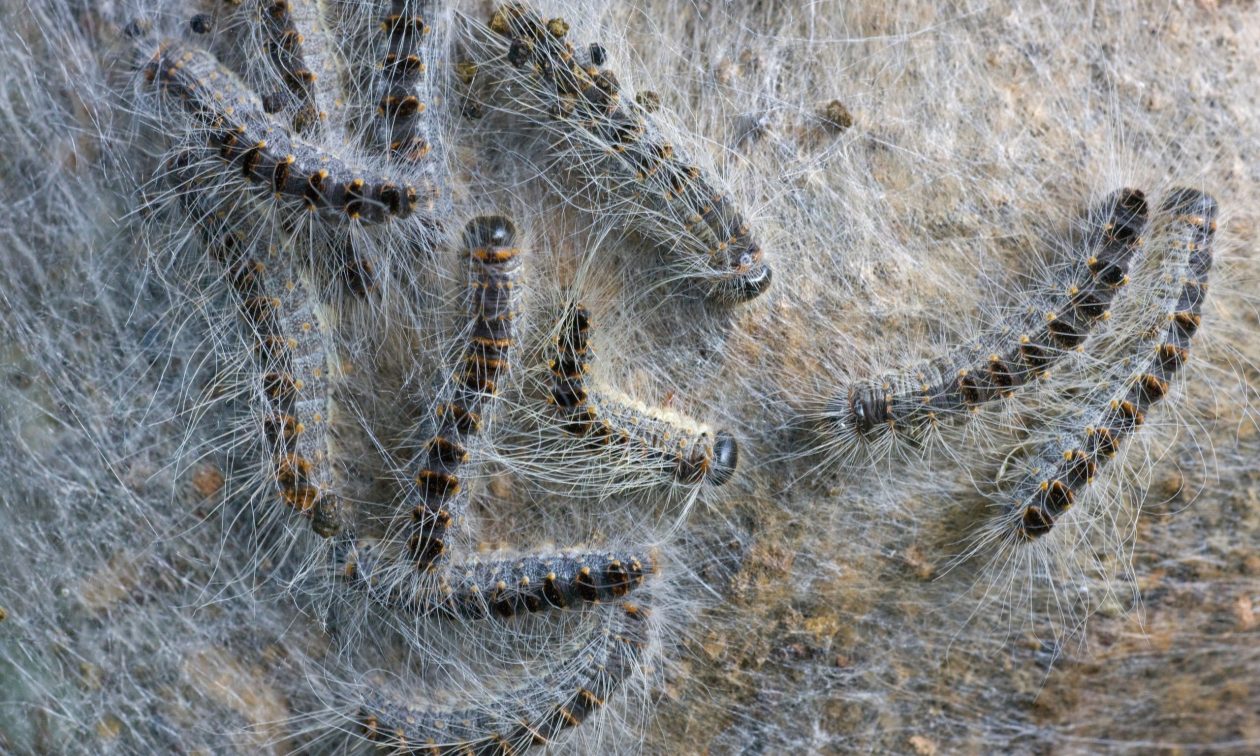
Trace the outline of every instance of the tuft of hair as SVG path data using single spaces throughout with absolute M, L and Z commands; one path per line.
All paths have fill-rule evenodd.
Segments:
M 612 753 L 1073 751 L 1088 748 L 1255 751 L 1260 730 L 1257 516 L 1257 185 L 1249 171 L 1260 127 L 1253 87 L 1259 19 L 1245 3 L 1047 5 L 1018 0 L 957 3 L 441 3 L 418 0 L 0 1 L 0 636 L 0 751 L 19 753 L 501 752 Z M 421 471 L 457 477 L 461 491 L 429 508 L 452 516 L 441 556 L 421 571 L 409 550 Z M 588 448 L 547 400 L 558 386 L 648 442 Z M 894 377 L 857 402 L 865 417 L 892 413 L 901 427 L 837 435 L 834 420 L 854 410 L 847 389 Z M 576 301 L 590 309 L 590 371 L 584 374 L 557 324 Z M 707 472 L 665 449 L 709 428 Z M 513 271 L 466 251 L 499 248 L 507 225 L 470 219 L 511 217 Z M 478 434 L 443 424 L 438 404 L 482 411 Z M 1032 343 L 1053 346 L 1053 366 L 1026 361 Z M 953 371 L 933 377 L 930 360 L 953 354 Z

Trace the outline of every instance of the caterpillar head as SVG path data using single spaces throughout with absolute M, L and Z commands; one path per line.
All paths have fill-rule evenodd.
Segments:
M 739 457 L 737 441 L 732 435 L 724 431 L 719 431 L 715 438 L 712 463 L 707 472 L 705 478 L 706 482 L 714 486 L 721 486 L 730 480 L 733 476 L 737 466 Z

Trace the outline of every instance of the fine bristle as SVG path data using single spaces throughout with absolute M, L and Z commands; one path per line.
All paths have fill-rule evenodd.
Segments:
M 1251 2 L 1041 3 L 1028 0 L 886 3 L 474 0 L 0 0 L 0 653 L 0 753 L 602 754 L 1260 752 L 1260 486 L 1260 298 L 1257 62 L 1260 19 Z

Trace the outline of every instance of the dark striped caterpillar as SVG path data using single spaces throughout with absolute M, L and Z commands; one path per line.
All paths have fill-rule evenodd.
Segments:
M 511 705 L 443 712 L 401 705 L 377 694 L 362 705 L 358 718 L 365 737 L 392 752 L 439 755 L 456 754 L 514 754 L 534 746 L 546 745 L 567 730 L 581 724 L 591 713 L 603 707 L 620 685 L 638 669 L 646 642 L 647 610 L 625 601 L 610 607 L 601 633 L 576 657 L 580 661 L 504 697 Z
M 369 128 L 371 145 L 400 160 L 414 164 L 429 156 L 434 142 L 427 113 L 434 101 L 432 75 L 429 70 L 434 61 L 433 43 L 436 3 L 419 0 L 391 0 L 387 2 L 369 3 L 360 11 L 373 13 L 374 33 L 362 58 L 370 62 L 370 68 L 361 75 L 362 85 L 373 99 L 368 105 L 375 111 Z
M 1034 458 L 1034 472 L 1018 482 L 1013 490 L 1013 513 L 1018 516 L 1016 531 L 1023 540 L 1034 540 L 1051 531 L 1057 519 L 1070 509 L 1081 491 L 1095 479 L 1100 467 L 1115 457 L 1126 439 L 1133 435 L 1145 422 L 1147 412 L 1168 394 L 1171 382 L 1188 358 L 1191 341 L 1199 327 L 1213 256 L 1212 252 L 1218 207 L 1213 197 L 1194 189 L 1178 188 L 1161 205 L 1160 212 L 1166 222 L 1167 243 L 1175 257 L 1172 267 L 1177 273 L 1179 287 L 1169 291 L 1167 316 L 1150 332 L 1142 335 L 1124 351 L 1134 354 L 1134 360 L 1125 360 L 1106 385 L 1115 387 L 1102 393 L 1098 405 L 1087 413 L 1083 423 L 1056 435 L 1039 448 Z
M 491 617 L 508 618 L 521 614 L 617 600 L 642 585 L 647 576 L 655 572 L 655 564 L 648 554 L 567 551 L 546 555 L 534 554 L 484 561 L 474 557 L 436 573 L 436 585 L 430 589 L 417 592 L 410 581 L 392 579 L 379 543 L 366 539 L 341 546 L 338 563 L 342 578 L 358 583 L 379 604 L 417 617 L 435 611 L 450 617 L 480 618 Z
M 299 201 L 309 209 L 339 214 L 365 222 L 377 222 L 389 217 L 407 218 L 420 203 L 429 201 L 415 186 L 352 170 L 343 160 L 291 135 L 285 127 L 265 112 L 258 97 L 244 87 L 235 75 L 218 64 L 211 52 L 170 38 L 162 41 L 143 67 L 143 79 L 154 87 L 168 103 L 178 105 L 205 132 L 209 145 L 217 150 L 218 159 L 255 185 L 268 188 L 276 197 Z
M 1028 306 L 1024 316 L 1001 330 L 915 369 L 900 371 L 876 380 L 860 381 L 830 402 L 825 419 L 839 437 L 870 439 L 889 432 L 916 439 L 942 422 L 958 422 L 989 402 L 1010 397 L 1017 389 L 1046 373 L 1057 361 L 1084 342 L 1097 323 L 1108 318 L 1115 293 L 1128 283 L 1128 267 L 1142 244 L 1149 210 L 1143 192 L 1133 189 L 1112 191 L 1089 215 L 1093 219 L 1080 256 L 1064 273 L 1063 280 L 1046 302 Z
M 448 395 L 435 405 L 436 429 L 421 453 L 419 469 L 415 477 L 415 496 L 420 500 L 412 512 L 412 528 L 408 543 L 409 552 L 418 569 L 425 570 L 441 557 L 445 549 L 444 533 L 453 521 L 461 518 L 466 501 L 458 473 L 469 458 L 467 443 L 482 430 L 484 408 L 498 392 L 497 381 L 507 371 L 509 351 L 514 341 L 513 321 L 516 316 L 516 280 L 520 270 L 520 249 L 514 247 L 517 232 L 509 220 L 500 216 L 484 216 L 469 222 L 463 240 L 469 267 L 468 288 L 472 327 Z
M 321 11 L 322 0 L 256 0 L 246 4 L 246 11 L 260 18 L 262 46 L 286 90 L 269 94 L 278 101 L 268 110 L 283 114 L 287 122 L 292 123 L 296 132 L 302 134 L 318 131 L 340 107 L 337 98 L 339 87 L 332 85 L 339 73 L 335 56 L 335 42 L 324 26 Z
M 724 431 L 713 432 L 676 413 L 650 409 L 606 393 L 592 393 L 587 385 L 587 375 L 594 356 L 587 337 L 590 326 L 589 313 L 583 305 L 575 303 L 567 307 L 555 340 L 555 355 L 550 364 L 552 374 L 550 400 L 555 405 L 568 433 L 591 439 L 601 446 L 613 445 L 644 458 L 647 467 L 664 470 L 676 481 L 687 484 L 706 483 L 719 487 L 732 478 L 738 463 L 738 445 L 734 437 Z
M 737 302 L 755 298 L 767 289 L 773 276 L 745 218 L 730 199 L 701 168 L 663 135 L 654 115 L 632 98 L 623 97 L 617 76 L 610 70 L 580 63 L 573 45 L 565 39 L 570 25 L 560 17 L 547 21 L 522 2 L 499 7 L 489 23 L 490 30 L 510 42 L 506 57 L 497 48 L 484 63 L 499 67 L 509 84 L 498 88 L 503 106 L 550 132 L 552 147 L 558 151 L 555 162 L 570 168 L 582 192 L 594 200 L 590 211 L 600 216 L 610 215 L 622 221 L 650 242 L 666 250 L 684 266 L 680 276 L 701 282 L 714 299 Z
M 236 209 L 210 206 L 206 198 L 182 194 L 183 206 L 199 216 L 197 225 L 213 257 L 223 266 L 237 302 L 237 308 L 253 337 L 266 409 L 263 425 L 265 439 L 271 447 L 274 480 L 283 501 L 311 520 L 313 531 L 326 538 L 338 533 L 344 522 L 343 503 L 335 491 L 335 474 L 329 454 L 329 416 L 331 387 L 327 364 L 329 348 L 324 325 L 316 311 L 315 300 L 308 281 L 298 274 L 286 245 L 286 238 L 258 223 L 252 223 Z

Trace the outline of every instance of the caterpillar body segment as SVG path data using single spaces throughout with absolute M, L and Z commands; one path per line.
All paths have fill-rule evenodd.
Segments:
M 508 370 L 509 353 L 515 338 L 513 322 L 517 314 L 517 280 L 520 270 L 520 249 L 514 246 L 517 234 L 510 220 L 500 216 L 483 216 L 468 223 L 463 240 L 468 266 L 467 296 L 471 326 L 460 361 L 447 390 L 435 405 L 436 430 L 422 450 L 414 480 L 414 504 L 407 549 L 417 569 L 426 570 L 445 553 L 445 532 L 460 516 L 467 502 L 459 475 L 462 466 L 469 460 L 468 444 L 482 429 L 484 412 L 498 391 L 498 383 Z
M 279 117 L 299 134 L 314 137 L 339 129 L 344 106 L 342 72 L 335 38 L 326 24 L 330 17 L 324 0 L 246 0 L 230 10 L 236 17 L 229 20 L 243 43 L 240 53 L 244 70 L 258 69 L 259 91 L 266 110 Z
M 601 218 L 610 217 L 667 252 L 680 268 L 679 275 L 700 284 L 710 298 L 737 303 L 755 298 L 768 289 L 773 277 L 752 229 L 728 193 L 676 144 L 667 139 L 652 112 L 624 93 L 615 72 L 581 60 L 567 37 L 569 24 L 560 18 L 546 20 L 524 3 L 511 3 L 496 9 L 488 28 L 509 45 L 505 56 L 497 48 L 485 63 L 496 67 L 510 85 L 499 90 L 512 93 L 497 104 L 525 118 L 550 135 L 554 153 L 552 161 L 590 202 L 589 211 Z
M 648 610 L 636 604 L 624 600 L 608 607 L 600 632 L 575 658 L 575 663 L 508 694 L 489 706 L 457 711 L 435 711 L 427 707 L 413 707 L 378 692 L 366 697 L 357 715 L 364 737 L 393 753 L 446 755 L 465 754 L 513 754 L 552 743 L 604 706 L 629 677 L 635 674 L 641 665 L 648 638 Z
M 647 407 L 609 392 L 592 391 L 587 382 L 593 355 L 589 342 L 590 316 L 582 304 L 570 304 L 563 316 L 551 364 L 551 403 L 556 407 L 563 429 L 570 434 L 589 439 L 597 445 L 615 447 L 631 456 L 643 467 L 661 471 L 680 483 L 721 486 L 733 477 L 739 460 L 738 443 L 732 435 L 724 431 L 714 431 L 676 413 Z
M 204 140 L 224 169 L 224 176 L 237 175 L 279 199 L 332 216 L 369 223 L 410 216 L 422 204 L 432 200 L 415 185 L 353 168 L 340 157 L 292 135 L 287 128 L 264 110 L 262 102 L 204 48 L 168 38 L 160 42 L 142 69 L 143 80 L 159 95 L 162 102 L 175 106 L 192 121 L 191 132 L 175 131 L 187 141 Z
M 433 73 L 430 69 L 436 61 L 436 31 L 434 26 L 438 19 L 437 3 L 418 0 L 392 0 L 372 5 L 378 17 L 370 47 L 375 65 L 368 79 L 368 89 L 372 94 L 374 107 L 373 138 L 375 146 L 386 151 L 396 159 L 409 163 L 417 163 L 429 157 L 434 144 L 430 112 L 434 99 Z
M 1063 357 L 1081 346 L 1098 323 L 1108 318 L 1116 293 L 1128 283 L 1128 267 L 1143 245 L 1148 212 L 1145 195 L 1138 189 L 1120 189 L 1110 194 L 1090 212 L 1091 223 L 1080 254 L 1059 275 L 1049 296 L 1024 312 L 1021 317 L 968 344 L 921 365 L 876 379 L 856 382 L 830 402 L 825 416 L 838 436 L 869 440 L 889 433 L 916 440 L 942 423 L 957 423 L 987 404 L 1011 397 L 1019 388 L 1044 375 Z
M 1191 342 L 1199 327 L 1212 262 L 1218 205 L 1212 197 L 1195 189 L 1177 188 L 1162 202 L 1159 211 L 1165 224 L 1165 242 L 1172 258 L 1167 264 L 1175 274 L 1166 300 L 1160 304 L 1166 315 L 1156 327 L 1125 345 L 1126 357 L 1111 372 L 1096 406 L 1088 410 L 1083 423 L 1074 428 L 1066 427 L 1039 448 L 1034 465 L 1035 472 L 1019 481 L 1012 492 L 1017 535 L 1023 540 L 1034 540 L 1050 532 L 1058 519 L 1071 508 L 1083 490 L 1093 481 L 1101 468 L 1117 455 L 1125 442 L 1142 427 L 1150 410 L 1168 395 L 1172 381 L 1188 359 Z
M 377 542 L 365 539 L 340 546 L 336 568 L 340 576 L 368 594 L 378 604 L 416 617 L 437 613 L 451 617 L 473 618 L 496 617 L 505 618 L 548 610 L 615 601 L 641 586 L 655 568 L 651 554 L 634 552 L 590 552 L 568 551 L 524 554 L 511 558 L 491 559 L 469 558 L 459 562 L 447 561 L 430 585 L 417 586 L 413 580 L 390 574 L 389 564 Z

